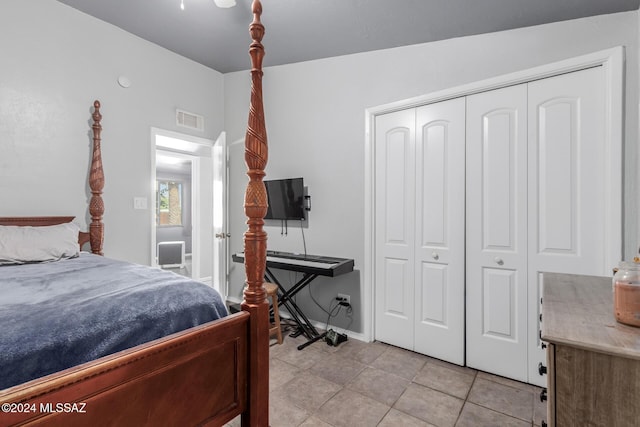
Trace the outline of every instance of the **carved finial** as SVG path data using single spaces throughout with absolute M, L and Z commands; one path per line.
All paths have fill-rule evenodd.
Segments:
M 264 56 L 264 48 L 261 42 L 265 32 L 264 27 L 260 19 L 262 12 L 262 6 L 260 0 L 254 0 L 252 5 L 253 17 L 253 21 L 249 28 L 251 37 L 253 41 L 250 46 L 249 52 L 252 62 L 252 71 L 258 71 L 262 74 L 262 60 Z
M 263 14 L 262 13 L 262 5 L 260 0 L 254 0 L 252 4 L 252 11 L 254 15 L 254 20 L 257 13 L 258 17 L 258 21 L 259 19 L 259 15 Z
M 264 27 L 261 22 L 260 18 L 262 13 L 262 3 L 258 0 L 254 0 L 252 4 L 253 20 L 250 26 L 250 32 L 251 36 L 254 41 L 261 42 L 264 35 Z
M 98 100 L 95 100 L 93 106 L 94 104 L 94 111 L 92 115 L 92 116 L 94 123 L 91 127 L 95 130 L 94 131 L 97 129 L 100 131 L 101 127 L 100 123 L 102 118 L 102 116 L 100 112 L 100 108 L 101 104 Z M 100 135 L 98 135 L 98 138 L 100 138 Z M 94 137 L 95 137 L 95 133 L 94 132 Z

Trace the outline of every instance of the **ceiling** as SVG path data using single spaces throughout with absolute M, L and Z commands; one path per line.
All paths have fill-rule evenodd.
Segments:
M 263 8 L 262 22 L 267 30 L 263 42 L 266 52 L 264 66 L 271 66 L 471 35 L 498 31 L 609 13 L 638 10 L 640 0 L 262 0 Z M 250 69 L 248 47 L 251 41 L 247 28 L 252 19 L 251 0 L 238 0 L 235 7 L 224 9 L 216 7 L 213 0 L 184 0 L 184 11 L 180 7 L 181 0 L 57 0 L 65 4 L 123 29 L 140 37 L 223 73 Z
M 185 174 L 191 174 L 191 160 L 185 158 L 173 156 L 169 154 L 156 153 L 156 172 L 172 173 Z

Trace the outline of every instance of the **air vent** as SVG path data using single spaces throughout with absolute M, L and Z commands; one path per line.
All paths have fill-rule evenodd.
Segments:
M 204 130 L 204 118 L 203 116 L 188 112 L 183 110 L 177 109 L 176 112 L 176 124 L 179 126 L 197 130 L 202 131 Z

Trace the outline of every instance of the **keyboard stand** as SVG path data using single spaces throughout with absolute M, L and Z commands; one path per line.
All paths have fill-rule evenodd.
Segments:
M 304 273 L 303 277 L 288 290 L 283 287 L 267 266 L 265 272 L 265 279 L 270 282 L 274 283 L 278 286 L 280 293 L 278 297 L 278 305 L 284 305 L 287 310 L 298 326 L 296 331 L 289 335 L 293 338 L 303 334 L 310 340 L 313 340 L 321 335 L 298 306 L 292 298 L 302 289 L 318 277 L 318 274 Z M 304 344 L 297 348 L 300 350 L 307 346 Z
M 312 343 L 324 338 L 325 334 L 320 334 L 297 304 L 293 298 L 300 290 L 307 286 L 319 276 L 333 277 L 353 271 L 354 259 L 349 259 L 309 255 L 302 258 L 283 252 L 268 252 L 265 271 L 265 281 L 278 285 L 278 306 L 284 306 L 297 326 L 297 330 L 290 334 L 291 337 L 296 337 L 304 334 L 308 338 L 307 342 L 297 347 L 299 351 Z M 273 273 L 270 268 L 299 272 L 303 274 L 302 278 L 289 289 L 285 289 Z M 231 256 L 234 262 L 244 262 L 244 253 L 236 253 Z M 273 307 L 270 312 L 273 314 Z
M 327 332 L 323 332 L 323 333 L 316 336 L 310 339 L 306 342 L 302 344 L 297 347 L 298 350 L 301 350 L 312 344 L 317 341 L 321 340 L 325 338 L 327 334 Z

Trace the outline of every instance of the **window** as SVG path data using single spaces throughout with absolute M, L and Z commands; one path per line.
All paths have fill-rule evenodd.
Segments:
M 157 183 L 157 210 L 156 217 L 157 225 L 164 226 L 182 226 L 182 182 L 158 180 Z

